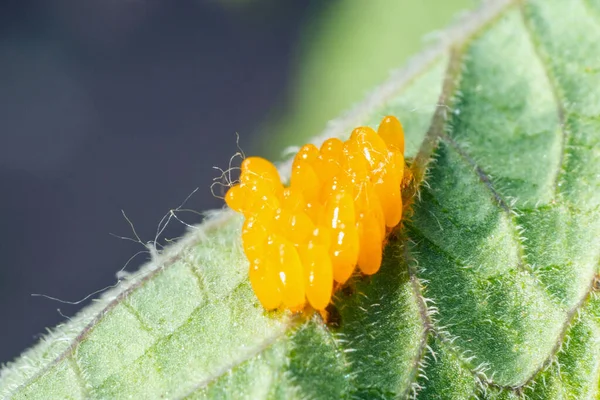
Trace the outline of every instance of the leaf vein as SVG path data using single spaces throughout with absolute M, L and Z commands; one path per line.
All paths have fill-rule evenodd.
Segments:
M 451 48 L 450 59 L 445 74 L 436 110 L 432 118 L 428 131 L 411 167 L 415 181 L 419 184 L 414 184 L 408 189 L 412 192 L 407 195 L 410 199 L 414 198 L 419 186 L 423 183 L 427 167 L 431 160 L 432 155 L 439 142 L 439 138 L 443 135 L 448 117 L 447 112 L 450 108 L 453 97 L 456 92 L 462 71 L 462 62 L 464 55 L 465 46 Z M 423 332 L 417 353 L 412 363 L 412 370 L 409 376 L 409 383 L 402 397 L 407 397 L 411 390 L 415 390 L 415 384 L 418 378 L 418 373 L 427 350 L 428 335 L 432 325 L 425 300 L 422 295 L 416 269 L 412 265 L 409 260 L 408 246 L 405 246 L 404 255 L 410 278 L 412 291 L 418 306 Z
M 475 376 L 487 384 L 494 387 L 516 391 L 521 390 L 534 380 L 539 373 L 543 372 L 546 367 L 551 364 L 552 360 L 559 351 L 569 328 L 579 312 L 585 305 L 593 292 L 598 278 L 595 272 L 591 278 L 587 289 L 580 299 L 567 313 L 554 347 L 550 351 L 546 358 L 537 369 L 532 372 L 531 376 L 522 383 L 516 386 L 499 385 L 478 372 L 450 345 L 449 348 L 458 358 L 468 366 L 467 369 Z M 437 245 L 415 227 L 411 225 L 409 229 L 443 254 L 452 262 L 459 266 L 461 265 L 460 261 L 455 258 L 445 250 Z M 435 321 L 431 320 L 431 332 L 438 337 L 444 342 L 451 342 L 440 330 L 435 328 Z
M 525 387 L 535 379 L 539 373 L 543 372 L 546 367 L 551 364 L 552 360 L 559 351 L 565 338 L 569 328 L 576 318 L 579 311 L 584 307 L 594 290 L 596 279 L 596 275 L 594 274 L 591 279 L 588 288 L 579 301 L 568 312 L 562 327 L 561 332 L 558 337 L 555 345 L 546 359 L 532 374 L 524 383 L 512 389 L 519 389 Z
M 83 373 L 75 357 L 69 356 L 67 359 L 71 367 L 75 374 L 76 378 L 81 390 L 84 395 L 84 398 L 90 398 L 90 391 L 89 389 L 90 385 L 86 377 Z
M 568 138 L 567 132 L 565 128 L 565 112 L 564 103 L 559 92 L 559 88 L 553 75 L 550 70 L 551 68 L 547 61 L 547 57 L 545 57 L 541 48 L 539 40 L 532 27 L 525 10 L 525 5 L 522 1 L 519 5 L 519 13 L 523 21 L 523 25 L 534 50 L 534 53 L 539 60 L 543 71 L 552 93 L 556 108 L 561 134 L 561 142 L 560 155 L 556 171 L 556 175 L 554 181 L 554 198 L 557 194 L 560 186 L 561 171 L 564 171 L 565 154 L 567 146 Z
M 103 320 L 104 316 L 122 302 L 132 292 L 157 276 L 162 270 L 171 266 L 181 259 L 185 255 L 180 251 L 175 251 L 173 254 L 165 255 L 163 261 L 157 263 L 155 267 L 144 275 L 137 281 L 132 284 L 116 295 L 82 330 L 75 338 L 72 342 L 70 346 L 66 349 L 55 359 L 18 387 L 12 392 L 15 393 L 24 388 L 29 386 L 57 364 L 69 357 L 73 355 L 75 350 L 78 346 L 91 332 L 100 321 Z M 234 213 L 223 213 L 220 218 L 216 218 L 207 222 L 203 223 L 203 234 L 195 237 L 191 236 L 188 243 L 182 244 L 190 246 L 196 245 L 204 241 L 206 237 L 206 232 L 215 229 L 228 222 L 234 217 Z
M 494 186 L 491 178 L 475 161 L 459 144 L 448 135 L 444 135 L 443 140 L 447 143 L 469 164 L 473 167 L 479 179 L 490 192 L 492 196 L 498 205 L 508 216 L 511 223 L 511 232 L 518 247 L 517 250 L 519 261 L 517 267 L 533 275 L 533 273 L 526 262 L 526 253 L 521 239 L 518 233 L 517 224 L 515 217 L 516 213 L 510 207 Z
M 432 331 L 433 323 L 429 314 L 426 302 L 422 294 L 421 285 L 414 269 L 409 266 L 409 272 L 412 291 L 418 306 L 421 321 L 423 329 L 421 339 L 417 353 L 415 357 L 412 361 L 412 370 L 409 376 L 409 384 L 401 397 L 407 397 L 411 391 L 415 391 L 415 384 L 419 376 L 419 370 L 422 366 L 423 361 L 427 353 L 429 334 Z M 409 253 L 407 249 L 405 253 Z
M 142 330 L 146 332 L 151 335 L 151 336 L 156 338 L 156 334 L 153 329 L 149 326 L 147 324 L 143 319 L 139 312 L 130 304 L 126 301 L 124 301 L 121 303 L 124 307 L 136 320 L 139 324 Z
M 285 326 L 275 334 L 269 337 L 265 340 L 251 352 L 250 352 L 243 357 L 224 366 L 218 370 L 208 378 L 200 382 L 184 395 L 178 398 L 183 399 L 200 390 L 208 386 L 236 367 L 250 360 L 273 346 L 280 339 L 288 333 L 288 328 L 297 326 L 300 319 L 296 318 L 291 321 L 289 325 Z

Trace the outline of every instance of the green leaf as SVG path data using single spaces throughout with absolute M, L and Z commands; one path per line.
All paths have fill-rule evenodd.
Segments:
M 152 262 L 67 323 L 54 329 L 38 344 L 1 371 L 0 394 L 14 399 L 87 398 L 402 398 L 412 396 L 424 399 L 591 399 L 600 397 L 600 270 L 600 0 L 532 0 L 525 2 L 494 0 L 445 33 L 443 41 L 414 60 L 345 117 L 333 123 L 315 142 L 331 136 L 344 137 L 356 124 L 376 124 L 383 114 L 396 114 L 404 123 L 407 134 L 407 152 L 420 187 L 403 228 L 387 247 L 381 272 L 369 278 L 357 276 L 337 294 L 330 324 L 324 324 L 318 315 L 294 316 L 284 312 L 264 313 L 251 290 L 239 239 L 241 219 L 228 211 L 219 211 Z

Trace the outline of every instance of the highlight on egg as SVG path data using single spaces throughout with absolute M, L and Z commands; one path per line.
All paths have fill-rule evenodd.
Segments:
M 404 160 L 404 132 L 401 124 L 395 116 L 385 116 L 376 131 L 369 127 L 357 127 L 345 142 L 335 138 L 328 139 L 318 148 L 311 144 L 304 145 L 298 152 L 293 161 L 289 186 L 285 187 L 276 168 L 271 162 L 259 157 L 248 157 L 242 161 L 239 182 L 229 188 L 225 197 L 226 205 L 245 216 L 241 237 L 244 251 L 249 263 L 249 278 L 254 292 L 265 309 L 287 309 L 300 312 L 308 305 L 317 310 L 324 310 L 330 303 L 334 288 L 343 285 L 358 268 L 365 275 L 375 274 L 381 266 L 383 248 L 389 234 L 402 220 L 402 188 L 410 174 Z

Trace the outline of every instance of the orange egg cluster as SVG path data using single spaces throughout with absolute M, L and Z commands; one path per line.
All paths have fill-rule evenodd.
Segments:
M 296 312 L 303 309 L 307 301 L 315 310 L 324 310 L 330 302 L 335 281 L 338 286 L 349 280 L 357 265 L 364 274 L 371 275 L 379 270 L 382 258 L 382 249 L 389 231 L 400 223 L 402 216 L 401 186 L 405 171 L 403 127 L 395 117 L 387 116 L 381 122 L 377 132 L 368 127 L 357 127 L 346 142 L 333 138 L 325 141 L 320 149 L 309 143 L 302 147 L 293 161 L 290 185 L 284 188 L 276 167 L 264 158 L 248 157 L 242 162 L 240 181 L 228 190 L 225 200 L 231 209 L 243 213 L 245 220 L 242 230 L 243 248 L 250 263 L 249 278 L 256 295 L 266 309 L 286 308 Z

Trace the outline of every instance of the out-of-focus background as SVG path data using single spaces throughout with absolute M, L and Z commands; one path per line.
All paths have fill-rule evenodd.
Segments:
M 77 312 L 90 299 L 73 306 L 30 295 L 40 293 L 73 302 L 116 282 L 115 274 L 143 246 L 111 235 L 134 237 L 120 210 L 125 210 L 142 241 L 154 240 L 160 219 L 199 187 L 184 207 L 199 211 L 222 207 L 222 201 L 213 197 L 208 187 L 217 173 L 212 166 L 226 167 L 236 148 L 236 131 L 244 152 L 276 159 L 285 146 L 301 144 L 324 128 L 326 122 L 361 99 L 363 95 L 427 43 L 426 35 L 451 23 L 459 12 L 475 7 L 477 0 L 183 0 L 13 0 L 0 2 L 0 339 L 0 364 L 9 361 L 35 342 L 45 330 Z M 174 220 L 161 235 L 161 244 L 184 233 L 186 226 Z M 188 224 L 198 223 L 202 218 L 191 212 L 178 214 Z M 142 253 L 126 267 L 133 272 L 148 256 Z

